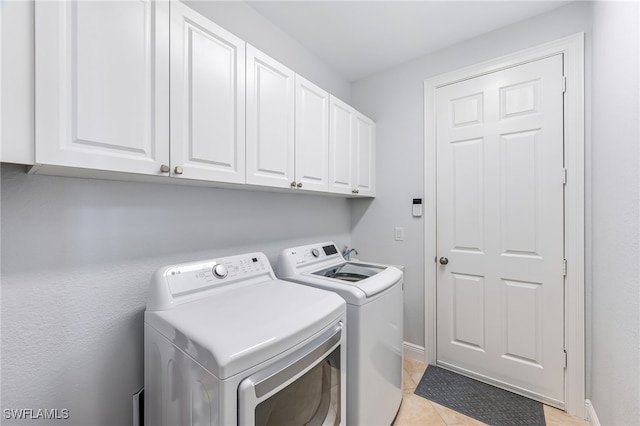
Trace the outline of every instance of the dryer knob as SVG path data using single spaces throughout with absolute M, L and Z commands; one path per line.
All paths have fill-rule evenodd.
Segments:
M 318 249 L 314 248 L 311 250 L 312 256 L 318 258 L 320 254 Z
M 214 276 L 221 279 L 226 277 L 228 273 L 227 267 L 222 264 L 218 264 L 213 267 L 213 271 Z

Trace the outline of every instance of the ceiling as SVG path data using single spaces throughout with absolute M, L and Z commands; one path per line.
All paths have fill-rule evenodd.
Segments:
M 271 1 L 264 0 L 246 2 L 254 9 L 300 43 L 348 80 L 353 81 L 457 43 L 565 5 L 570 1 L 535 1 L 522 0 L 500 1 L 415 1 L 350 1 L 346 0 L 302 1 Z

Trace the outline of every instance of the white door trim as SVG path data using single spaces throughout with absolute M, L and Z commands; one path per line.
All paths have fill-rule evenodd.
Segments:
M 585 409 L 585 358 L 584 261 L 585 257 L 584 238 L 584 137 L 584 32 L 568 37 L 428 79 L 424 83 L 425 116 L 424 121 L 425 159 L 425 194 L 432 194 L 426 198 L 425 231 L 425 357 L 427 363 L 435 363 L 436 359 L 436 222 L 436 161 L 435 96 L 436 88 L 561 53 L 564 54 L 564 73 L 566 81 L 564 128 L 565 142 L 564 150 L 567 181 L 565 188 L 565 254 L 567 261 L 567 275 L 565 281 L 565 347 L 568 359 L 565 374 L 565 406 L 568 413 L 584 418 L 586 414 Z

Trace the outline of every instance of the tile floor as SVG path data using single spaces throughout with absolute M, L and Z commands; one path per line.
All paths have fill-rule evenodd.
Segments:
M 414 394 L 415 389 L 427 366 L 419 361 L 405 358 L 403 380 L 403 401 L 393 426 L 476 426 L 485 424 Z M 589 426 L 588 422 L 579 418 L 570 416 L 560 410 L 544 405 L 546 426 Z

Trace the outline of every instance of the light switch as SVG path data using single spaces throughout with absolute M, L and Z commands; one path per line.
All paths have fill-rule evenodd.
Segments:
M 395 227 L 395 240 L 398 241 L 403 241 L 404 239 L 404 228 L 402 227 Z

